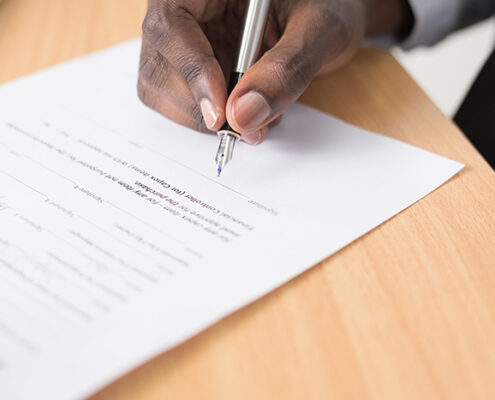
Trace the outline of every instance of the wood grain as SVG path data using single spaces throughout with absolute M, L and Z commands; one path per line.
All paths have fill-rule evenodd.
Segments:
M 186 343 L 152 360 L 97 394 L 93 400 L 212 399 L 495 399 L 495 174 L 452 123 L 446 119 L 388 53 L 375 50 L 363 50 L 348 67 L 318 80 L 308 89 L 302 101 L 352 123 L 455 159 L 468 165 L 464 171 L 435 192 L 309 271 L 251 305 L 235 313 Z M 0 83 L 53 64 L 138 35 L 146 7 L 145 0 L 5 0 L 0 6 Z

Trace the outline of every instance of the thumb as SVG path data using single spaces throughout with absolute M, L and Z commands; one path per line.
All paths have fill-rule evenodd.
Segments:
M 341 9 L 336 12 L 333 8 L 326 6 L 316 6 L 314 2 L 309 5 L 297 7 L 288 18 L 285 32 L 279 42 L 260 59 L 242 78 L 228 99 L 226 111 L 229 124 L 244 137 L 259 131 L 276 119 L 292 104 L 299 98 L 314 77 L 324 66 L 326 70 L 341 64 L 343 56 L 353 44 L 350 25 Z M 353 42 L 359 43 L 360 39 Z

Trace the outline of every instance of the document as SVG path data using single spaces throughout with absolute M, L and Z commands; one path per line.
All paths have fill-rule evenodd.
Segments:
M 298 103 L 287 111 L 283 124 L 272 130 L 268 140 L 257 148 L 238 143 L 234 159 L 218 180 L 214 160 L 219 138 L 191 131 L 168 120 L 142 105 L 136 95 L 137 67 L 140 43 L 134 40 L 9 83 L 0 88 L 0 399 L 82 399 L 141 363 L 191 337 L 228 314 L 272 290 L 358 238 L 439 187 L 461 169 L 463 165 L 406 144 L 349 125 Z

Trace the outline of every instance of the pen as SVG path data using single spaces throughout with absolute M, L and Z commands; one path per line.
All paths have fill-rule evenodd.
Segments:
M 244 22 L 237 58 L 237 63 L 235 68 L 230 77 L 228 88 L 229 95 L 245 73 L 255 62 L 260 50 L 266 25 L 271 0 L 249 0 Z M 219 177 L 223 169 L 232 158 L 235 145 L 240 138 L 240 134 L 234 131 L 227 122 L 217 133 L 220 138 L 220 142 L 216 157 L 217 171 Z

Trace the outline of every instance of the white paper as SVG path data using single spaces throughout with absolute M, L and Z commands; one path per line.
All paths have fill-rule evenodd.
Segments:
M 254 148 L 239 143 L 233 160 L 219 180 L 215 175 L 214 157 L 218 142 L 215 136 L 199 134 L 172 123 L 140 104 L 135 92 L 139 43 L 135 40 L 4 85 L 0 90 L 0 399 L 72 399 L 85 397 L 145 360 L 189 338 L 217 320 L 270 291 L 346 245 L 431 192 L 461 169 L 461 164 L 399 142 L 351 126 L 303 105 L 294 105 L 263 145 Z

